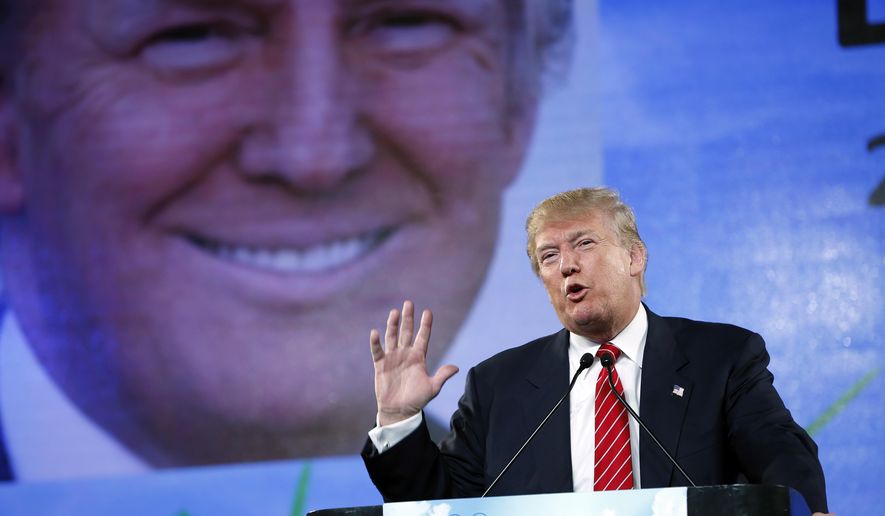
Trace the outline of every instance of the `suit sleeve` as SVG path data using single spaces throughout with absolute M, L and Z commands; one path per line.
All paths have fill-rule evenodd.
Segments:
M 773 385 L 773 376 L 767 368 L 770 359 L 763 340 L 758 334 L 751 334 L 732 370 L 726 389 L 725 407 L 728 423 L 729 441 L 748 479 L 754 483 L 785 485 L 794 488 L 802 494 L 812 511 L 827 512 L 827 507 L 824 476 L 818 457 L 817 446 L 804 429 L 795 423 Z
M 438 447 L 431 439 L 425 416 L 418 429 L 383 453 L 378 452 L 368 438 L 361 454 L 370 477 L 386 502 L 408 501 L 479 496 L 484 491 L 484 458 L 485 426 L 474 371 L 468 372 L 466 389 L 452 418 L 451 431 Z

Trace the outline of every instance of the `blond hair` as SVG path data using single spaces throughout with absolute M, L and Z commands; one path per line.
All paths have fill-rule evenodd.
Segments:
M 540 275 L 538 260 L 535 255 L 537 235 L 547 222 L 567 216 L 579 215 L 587 215 L 591 213 L 602 213 L 606 215 L 605 222 L 610 224 L 610 228 L 617 236 L 622 247 L 629 250 L 638 245 L 644 257 L 643 269 L 640 275 L 640 284 L 643 297 L 647 291 L 644 277 L 645 267 L 647 263 L 647 249 L 639 234 L 634 213 L 631 207 L 624 203 L 614 189 L 602 187 L 576 189 L 556 194 L 540 202 L 531 212 L 526 220 L 527 246 L 526 250 L 535 274 Z

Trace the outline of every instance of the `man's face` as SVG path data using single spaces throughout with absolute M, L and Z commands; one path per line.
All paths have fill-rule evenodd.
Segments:
M 640 248 L 626 249 L 621 243 L 607 215 L 599 210 L 580 215 L 567 215 L 549 220 L 541 228 L 536 237 L 535 259 L 539 266 L 539 273 L 561 323 L 570 331 L 598 341 L 610 340 L 628 324 L 638 309 L 641 297 L 640 276 L 643 270 L 644 256 Z
M 484 277 L 497 235 L 501 192 L 517 172 L 532 125 L 534 101 L 527 98 L 518 114 L 512 108 L 505 2 L 494 0 L 304 1 L 57 0 L 37 17 L 29 35 L 29 51 L 5 105 L 12 127 L 3 180 L 8 192 L 24 186 L 20 202 L 5 202 L 4 238 L 8 296 L 41 360 L 79 406 L 135 447 L 142 438 L 197 462 L 355 451 L 374 409 L 367 331 L 384 323 L 386 311 L 408 297 L 436 312 L 431 361 L 451 342 Z M 172 461 L 163 451 L 147 452 L 155 462 Z M 332 428 L 359 429 L 337 438 Z

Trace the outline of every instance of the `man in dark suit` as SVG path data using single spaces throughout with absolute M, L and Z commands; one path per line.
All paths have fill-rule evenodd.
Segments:
M 432 313 L 425 311 L 413 340 L 413 306 L 406 301 L 401 314 L 391 310 L 383 345 L 376 329 L 369 336 L 375 369 L 378 424 L 362 453 L 372 480 L 388 501 L 480 496 L 568 386 L 583 353 L 613 346 L 624 396 L 697 484 L 759 483 L 788 485 L 802 493 L 813 511 L 827 511 L 823 473 L 814 442 L 794 421 L 774 388 L 763 339 L 755 333 L 735 326 L 658 316 L 642 305 L 647 250 L 639 236 L 632 210 L 612 190 L 597 188 L 563 192 L 540 203 L 527 219 L 528 254 L 565 329 L 495 356 L 472 369 L 449 435 L 438 448 L 428 436 L 421 411 L 458 369 L 448 364 L 429 377 L 424 358 L 430 336 Z M 594 396 L 594 378 L 601 378 L 595 388 L 604 388 L 598 360 L 578 381 L 566 407 L 557 412 L 492 491 L 497 495 L 602 490 L 609 456 L 594 440 L 594 430 L 602 434 L 612 412 L 598 412 L 607 395 Z M 689 485 L 648 437 L 623 413 L 624 455 L 617 484 L 621 488 Z

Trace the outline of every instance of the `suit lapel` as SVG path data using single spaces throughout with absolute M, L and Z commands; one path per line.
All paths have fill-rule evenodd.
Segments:
M 693 382 L 679 370 L 690 361 L 683 351 L 677 347 L 676 341 L 665 320 L 646 308 L 648 316 L 648 331 L 643 359 L 641 382 L 640 416 L 671 455 L 678 456 L 678 443 L 691 394 L 693 390 Z M 647 435 L 642 431 L 640 438 L 640 450 L 641 484 L 643 488 L 666 487 L 675 481 L 678 485 L 684 485 L 685 479 L 672 477 L 675 469 L 667 458 Z M 683 389 L 681 397 L 673 392 L 680 387 Z
M 562 330 L 549 338 L 545 348 L 540 354 L 526 377 L 526 391 L 524 407 L 524 435 L 529 436 L 568 389 L 568 358 L 569 336 L 567 330 Z M 537 485 L 540 492 L 570 492 L 573 488 L 570 446 L 570 431 L 568 399 L 566 399 L 535 438 L 526 451 L 534 460 L 535 466 L 527 485 Z

